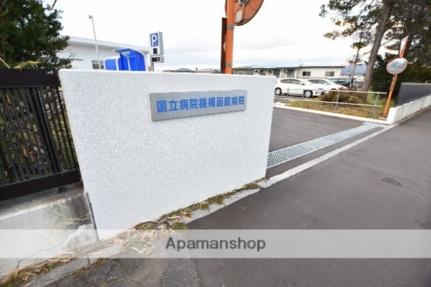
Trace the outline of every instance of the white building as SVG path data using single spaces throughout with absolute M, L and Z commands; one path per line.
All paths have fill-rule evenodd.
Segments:
M 299 67 L 295 69 L 295 78 L 338 78 L 342 76 L 341 72 L 343 68 L 345 68 L 344 64 L 339 66 L 299 66 Z
M 70 36 L 69 43 L 68 47 L 63 51 L 58 54 L 59 57 L 64 58 L 68 58 L 72 59 L 72 68 L 77 69 L 98 69 L 97 56 L 95 47 L 95 43 L 94 39 L 83 38 Z M 98 44 L 100 67 L 104 69 L 104 64 L 103 60 L 110 57 L 119 56 L 114 50 L 122 48 L 128 48 L 136 50 L 142 52 L 145 56 L 145 60 L 148 66 L 149 60 L 149 49 L 148 47 L 132 45 L 128 44 L 103 41 L 97 40 Z
M 284 67 L 267 68 L 251 67 L 234 68 L 234 73 L 241 74 L 249 74 L 272 75 L 280 78 L 284 78 L 288 77 L 293 78 L 339 78 L 343 76 L 342 71 L 345 67 L 344 65 L 326 66 L 306 66 Z

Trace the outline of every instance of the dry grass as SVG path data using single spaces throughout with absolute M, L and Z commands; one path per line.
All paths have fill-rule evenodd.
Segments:
M 73 259 L 70 257 L 58 257 L 60 258 L 55 258 L 42 262 L 38 264 L 21 269 L 14 272 L 8 276 L 3 279 L 5 280 L 0 281 L 0 286 L 5 286 L 9 287 L 16 286 L 22 286 L 26 284 L 32 278 L 38 275 L 46 273 L 58 266 L 65 264 L 71 261 Z
M 331 104 L 315 102 L 311 101 L 289 101 L 287 104 L 288 106 L 309 109 L 337 113 L 348 115 L 363 117 L 377 119 L 384 119 L 383 112 L 382 108 L 376 107 L 362 106 L 340 105 L 336 106 L 335 104 Z
M 195 203 L 187 207 L 179 209 L 161 217 L 160 221 L 164 222 L 168 221 L 176 221 L 184 217 L 190 217 L 192 212 L 198 210 L 208 210 L 210 205 L 215 204 L 220 205 L 224 205 L 224 200 L 236 194 L 245 190 L 255 189 L 259 189 L 261 187 L 257 183 L 259 180 L 257 182 L 249 183 L 238 189 L 211 197 L 201 202 Z M 170 226 L 173 224 L 169 224 Z M 139 225 L 135 227 L 139 227 Z

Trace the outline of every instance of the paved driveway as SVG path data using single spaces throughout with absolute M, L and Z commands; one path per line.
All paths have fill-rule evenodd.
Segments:
M 271 137 L 270 146 L 269 150 L 271 151 L 303 142 L 326 135 L 362 125 L 360 121 L 339 118 L 304 112 L 279 108 L 274 108 L 273 115 Z
M 379 229 L 431 229 L 431 111 L 427 111 L 395 128 L 299 174 L 192 223 L 190 228 L 227 229 Z M 202 286 L 431 286 L 431 260 L 383 260 L 349 259 L 315 260 L 311 259 L 267 260 L 225 260 L 194 260 Z

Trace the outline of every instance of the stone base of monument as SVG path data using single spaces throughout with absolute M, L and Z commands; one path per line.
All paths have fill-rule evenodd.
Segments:
M 0 228 L 1 232 L 0 243 L 2 256 L 9 250 L 20 258 L 1 258 L 0 263 L 0 277 L 15 270 L 43 261 L 49 258 L 69 253 L 78 250 L 82 247 L 97 241 L 96 233 L 87 231 L 93 229 L 92 217 L 87 200 L 81 184 L 76 184 L 65 187 L 61 192 L 57 189 L 50 190 L 6 201 L 0 203 Z M 81 236 L 84 232 L 86 236 Z

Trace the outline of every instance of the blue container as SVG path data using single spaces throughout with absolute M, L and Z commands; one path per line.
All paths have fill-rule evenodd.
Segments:
M 105 65 L 105 70 L 119 70 L 120 62 L 120 58 L 118 57 L 112 57 L 110 58 L 106 58 L 104 61 Z
M 115 51 L 120 54 L 118 65 L 119 70 L 140 71 L 146 71 L 145 58 L 145 56 L 141 52 L 131 49 L 126 49 L 119 49 Z

